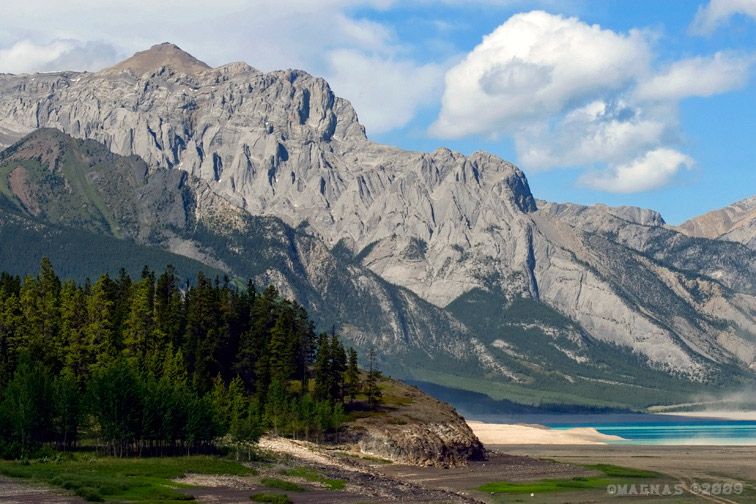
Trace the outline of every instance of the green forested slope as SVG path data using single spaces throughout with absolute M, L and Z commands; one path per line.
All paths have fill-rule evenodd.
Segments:
M 216 450 L 227 444 L 252 443 L 263 430 L 309 438 L 323 436 L 344 423 L 344 399 L 355 397 L 360 378 L 355 351 L 346 351 L 336 335 L 316 334 L 308 314 L 298 303 L 282 299 L 272 286 L 259 293 L 251 283 L 243 290 L 200 274 L 184 292 L 172 267 L 159 276 L 146 269 L 137 281 L 123 272 L 115 279 L 104 273 L 92 284 L 78 284 L 69 279 L 61 282 L 46 257 L 37 276 L 21 278 L 3 272 L 0 276 L 0 457 L 28 456 L 44 445 L 65 449 L 75 448 L 82 439 L 113 455 L 138 454 L 165 454 Z M 365 390 L 368 404 L 374 404 L 376 376 L 370 374 Z

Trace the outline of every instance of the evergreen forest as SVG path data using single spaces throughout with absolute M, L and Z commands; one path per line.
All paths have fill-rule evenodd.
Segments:
M 339 434 L 351 408 L 376 406 L 381 399 L 372 357 L 368 374 L 359 372 L 356 350 L 344 347 L 335 332 L 317 334 L 307 311 L 295 301 L 283 299 L 273 285 L 259 292 L 252 282 L 240 289 L 225 278 L 211 279 L 200 272 L 192 285 L 182 284 L 170 265 L 159 277 L 145 266 L 140 279 L 133 279 L 122 269 L 117 279 L 103 273 L 95 282 L 60 281 L 50 261 L 44 258 L 37 277 L 0 274 L 0 455 L 6 458 L 30 457 L 43 451 L 89 449 L 115 456 L 209 453 L 233 449 L 251 455 L 251 448 L 263 432 L 319 441 Z M 354 402 L 358 392 L 365 401 Z

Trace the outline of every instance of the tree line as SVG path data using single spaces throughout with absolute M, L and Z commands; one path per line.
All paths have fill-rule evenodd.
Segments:
M 381 398 L 372 351 L 364 384 L 354 348 L 344 348 L 335 332 L 317 334 L 312 320 L 298 302 L 283 299 L 272 285 L 259 293 L 252 281 L 241 289 L 226 278 L 213 280 L 200 273 L 193 285 L 182 284 L 170 265 L 159 277 L 145 266 L 140 279 L 134 281 L 122 269 L 117 279 L 103 273 L 96 282 L 79 285 L 70 280 L 60 281 L 48 259 L 42 260 L 38 277 L 0 274 L 0 454 L 9 458 L 30 454 L 44 446 L 65 450 L 76 449 L 83 438 L 99 450 L 116 456 L 208 452 L 223 446 L 250 447 L 264 431 L 310 439 L 321 438 L 340 430 L 349 409 L 357 405 L 375 407 Z

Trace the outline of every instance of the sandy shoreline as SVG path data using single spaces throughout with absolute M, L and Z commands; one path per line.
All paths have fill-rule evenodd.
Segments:
M 695 418 L 728 420 L 741 421 L 756 421 L 756 411 L 696 411 L 692 412 L 656 412 L 653 414 L 669 416 L 679 416 Z
M 507 445 L 530 444 L 567 445 L 584 445 L 605 444 L 611 441 L 622 441 L 621 437 L 599 433 L 595 428 L 574 428 L 563 430 L 556 430 L 540 425 L 512 424 L 495 424 L 476 421 L 466 421 L 469 426 L 484 445 Z

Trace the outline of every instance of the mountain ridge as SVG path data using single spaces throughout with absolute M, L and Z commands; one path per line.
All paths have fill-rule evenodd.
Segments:
M 732 241 L 742 243 L 752 249 L 756 250 L 756 196 L 752 196 L 731 204 L 721 209 L 713 210 L 689 220 L 676 227 L 677 230 L 689 236 L 704 238 Z
M 530 403 L 534 386 L 546 400 L 620 407 L 604 384 L 597 389 L 593 383 L 616 383 L 610 387 L 639 397 L 633 401 L 660 401 L 672 395 L 658 391 L 659 384 L 669 382 L 670 389 L 693 391 L 685 382 L 649 368 L 641 359 L 623 361 L 612 346 L 593 341 L 579 326 L 536 300 L 524 305 L 481 291 L 454 309 L 440 310 L 404 289 L 393 287 L 365 268 L 347 250 L 334 247 L 331 251 L 317 238 L 308 234 L 306 225 L 297 231 L 274 218 L 249 216 L 229 203 L 222 204 L 203 182 L 181 171 L 148 167 L 139 158 L 119 158 L 94 141 L 76 140 L 57 130 L 40 129 L 1 155 L 0 173 L 21 163 L 28 169 L 29 180 L 36 183 L 35 192 L 47 194 L 40 206 L 66 210 L 55 215 L 55 229 L 73 237 L 82 237 L 65 225 L 91 230 L 87 243 L 99 240 L 91 232 L 101 232 L 105 238 L 113 234 L 98 213 L 81 213 L 80 208 L 93 207 L 88 191 L 66 179 L 81 176 L 101 198 L 124 239 L 108 238 L 116 256 L 131 241 L 144 248 L 139 254 L 150 264 L 149 246 L 170 250 L 215 266 L 242 286 L 250 276 L 259 285 L 274 283 L 285 296 L 297 299 L 321 321 L 323 331 L 333 327 L 365 351 L 372 345 L 380 352 L 381 368 L 398 377 L 421 379 L 442 370 L 459 382 L 478 390 L 497 382 L 506 383 L 511 396 Z M 39 221 L 51 213 L 43 208 L 36 218 L 15 204 L 18 198 L 0 183 L 0 218 L 34 219 L 43 230 L 53 226 Z M 519 316 L 482 326 L 465 315 L 485 306 L 494 315 L 498 310 Z M 0 236 L 28 235 L 34 231 L 17 232 L 18 227 L 0 225 Z M 81 253 L 69 244 L 69 257 L 61 257 L 65 270 Z M 35 260 L 27 261 L 27 270 L 32 272 L 43 253 L 40 249 Z M 39 152 L 57 152 L 56 159 L 47 154 L 45 163 L 39 163 Z M 4 263 L 16 259 L 9 250 Z M 60 176 L 48 178 L 51 167 Z M 75 202 L 67 208 L 59 200 Z M 494 382 L 481 382 L 483 375 Z M 35 252 L 27 247 L 24 255 Z M 528 306 L 525 312 L 515 306 Z M 564 379 L 573 384 L 565 388 Z M 563 390 L 558 395 L 548 390 Z
M 388 283 L 398 285 L 440 310 L 475 288 L 497 294 L 511 303 L 522 297 L 542 302 L 578 323 L 590 339 L 616 345 L 643 356 L 653 368 L 705 383 L 721 365 L 753 366 L 756 348 L 748 336 L 756 332 L 754 253 L 735 244 L 690 238 L 664 226 L 662 217 L 649 210 L 595 208 L 589 211 L 536 203 L 523 173 L 511 164 L 483 151 L 466 156 L 441 148 L 431 153 L 410 152 L 369 142 L 350 104 L 334 95 L 325 81 L 293 69 L 263 74 L 243 64 L 232 64 L 189 75 L 168 68 L 140 75 L 127 71 L 100 75 L 68 74 L 0 77 L 0 129 L 18 137 L 44 125 L 103 143 L 113 153 L 140 156 L 149 166 L 180 170 L 199 179 L 227 214 L 274 217 L 310 236 L 326 250 L 337 251 Z M 481 341 L 475 352 L 487 356 L 496 380 L 512 380 L 505 351 Z

